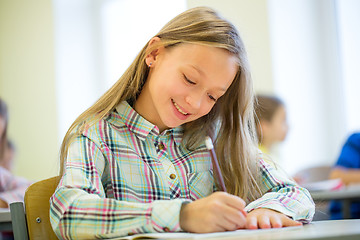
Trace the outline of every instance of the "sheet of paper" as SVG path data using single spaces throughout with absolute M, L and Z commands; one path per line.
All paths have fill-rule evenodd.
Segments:
M 308 183 L 306 184 L 302 184 L 303 187 L 310 191 L 318 191 L 333 190 L 337 190 L 342 188 L 343 186 L 341 179 L 330 179 L 328 180 L 320 181 Z

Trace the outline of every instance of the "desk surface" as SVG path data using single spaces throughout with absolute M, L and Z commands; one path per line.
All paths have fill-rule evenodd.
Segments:
M 3 230 L 8 231 L 12 230 L 11 216 L 10 209 L 8 209 L 0 208 L 0 231 Z
M 325 221 L 313 222 L 313 223 L 298 227 L 292 227 L 277 229 L 244 230 L 241 230 L 229 232 L 205 234 L 177 233 L 169 233 L 138 235 L 122 238 L 113 238 L 118 240 L 125 239 L 144 239 L 144 236 L 151 237 L 147 239 L 174 239 L 181 240 L 194 239 L 239 240 L 247 239 L 248 240 L 296 240 L 324 239 L 331 240 L 338 239 L 345 240 L 360 239 L 360 219 L 353 220 L 347 220 Z
M 343 240 L 356 239 L 360 239 L 360 220 L 340 220 L 336 221 L 324 221 L 314 222 L 310 224 L 305 225 L 301 227 L 293 227 L 280 229 L 276 229 L 266 230 L 252 235 L 250 234 L 246 236 L 239 236 L 223 239 L 247 239 L 251 240 L 258 239 L 284 240 L 286 239 L 291 240 L 296 239 L 300 240 L 311 239 L 337 239 L 341 238 Z
M 4 222 L 11 221 L 11 216 L 10 209 L 8 208 L 0 208 L 0 222 Z
M 350 186 L 346 188 L 338 190 L 326 191 L 318 191 L 310 192 L 314 200 L 342 200 L 347 199 L 351 200 L 360 199 L 360 186 L 358 185 L 354 186 Z

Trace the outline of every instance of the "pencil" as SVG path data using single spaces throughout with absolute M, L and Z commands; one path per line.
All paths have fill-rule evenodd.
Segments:
M 222 191 L 227 192 L 223 177 L 220 169 L 219 165 L 214 148 L 213 143 L 210 137 L 208 135 L 205 140 L 205 143 L 206 147 L 209 151 L 211 156 L 213 167 L 213 171 L 214 171 L 218 178 L 218 183 L 221 188 Z M 243 209 L 240 209 L 241 213 L 246 217 L 247 216 L 247 212 Z
M 220 187 L 222 191 L 227 192 L 226 190 L 226 186 L 225 186 L 223 177 L 220 169 L 216 155 L 214 149 L 213 143 L 210 137 L 208 135 L 205 140 L 206 147 L 209 151 L 211 156 L 213 166 L 213 170 L 216 175 L 217 175 L 219 187 Z

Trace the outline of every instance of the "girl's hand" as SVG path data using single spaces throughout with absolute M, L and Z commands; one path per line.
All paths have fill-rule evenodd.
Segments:
M 270 209 L 266 209 L 262 208 L 260 209 L 256 209 L 248 213 L 246 220 L 246 228 L 248 229 L 269 228 L 278 228 L 292 226 L 298 226 L 302 225 L 302 223 L 291 219 L 285 215 L 279 212 Z
M 244 200 L 236 196 L 223 192 L 215 192 L 209 196 L 195 201 L 182 206 L 180 213 L 180 227 L 185 231 L 199 233 L 218 232 L 230 230 L 235 230 L 241 228 L 245 228 L 246 224 L 246 217 L 242 212 L 245 206 Z

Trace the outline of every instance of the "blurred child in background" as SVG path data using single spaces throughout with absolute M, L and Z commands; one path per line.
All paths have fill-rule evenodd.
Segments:
M 265 95 L 257 95 L 257 104 L 255 109 L 256 115 L 256 128 L 259 145 L 259 149 L 266 155 L 272 155 L 273 147 L 278 143 L 284 141 L 288 132 L 288 126 L 286 113 L 286 109 L 284 104 L 278 97 Z
M 6 169 L 11 172 L 12 172 L 15 158 L 15 153 L 16 151 L 14 143 L 7 137 L 7 133 L 8 119 L 9 119 L 8 115 L 7 104 L 0 97 L 0 166 Z
M 8 208 L 10 203 L 19 201 L 23 201 L 25 191 L 30 184 L 26 179 L 22 178 L 16 177 L 11 173 L 12 167 L 15 151 L 14 145 L 8 140 L 7 136 L 8 114 L 7 106 L 5 102 L 0 98 L 0 208 Z M 0 232 L 0 239 L 5 240 L 14 238 L 12 232 Z
M 8 115 L 7 106 L 5 102 L 0 98 L 0 163 L 1 163 L 4 157 L 6 149 L 7 143 L 7 133 Z
M 7 208 L 11 202 L 19 201 L 23 201 L 24 195 L 26 189 L 30 184 L 26 179 L 22 178 L 16 177 L 10 172 L 12 168 L 12 163 L 14 152 L 14 147 L 7 137 L 8 113 L 7 106 L 5 102 L 0 98 L 0 208 Z
M 10 203 L 14 202 L 23 201 L 24 199 L 24 195 L 25 191 L 29 185 L 29 183 L 26 179 L 14 176 L 13 174 L 6 169 L 0 166 L 0 208 L 8 208 Z
M 13 169 L 15 158 L 16 149 L 14 144 L 11 140 L 7 139 L 4 151 L 3 156 L 0 162 L 0 166 L 6 169 L 11 172 L 13 171 Z
M 356 184 L 360 184 L 360 132 L 352 134 L 347 140 L 342 149 L 339 157 L 333 169 L 330 174 L 330 178 L 335 179 L 341 179 L 342 183 L 346 185 Z M 343 219 L 342 203 L 339 201 L 332 201 L 330 205 L 330 209 L 331 219 Z M 360 201 L 353 201 L 351 204 L 351 218 L 360 218 Z

